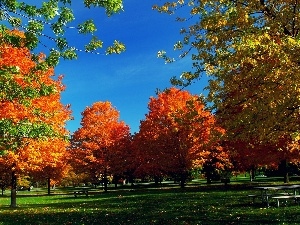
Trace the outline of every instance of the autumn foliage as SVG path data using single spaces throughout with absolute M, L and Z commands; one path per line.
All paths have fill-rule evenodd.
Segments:
M 217 125 L 214 117 L 210 112 L 205 109 L 205 105 L 199 97 L 191 95 L 189 92 L 180 90 L 175 88 L 171 88 L 158 94 L 157 98 L 151 98 L 148 106 L 149 110 L 145 120 L 141 121 L 140 130 L 134 139 L 134 146 L 138 156 L 139 161 L 136 173 L 145 175 L 158 176 L 175 174 L 180 177 L 182 186 L 184 185 L 188 172 L 194 168 L 201 168 L 204 163 L 208 160 L 212 150 L 217 148 L 222 153 L 222 147 L 220 146 L 219 139 L 225 131 Z M 226 154 L 222 156 L 226 157 Z
M 60 93 L 64 90 L 64 86 L 61 81 L 62 77 L 55 80 L 53 68 L 48 68 L 44 62 L 45 55 L 41 54 L 37 56 L 32 55 L 27 47 L 19 46 L 17 47 L 3 41 L 0 47 L 0 84 L 1 88 L 0 95 L 1 102 L 0 113 L 0 166 L 7 168 L 12 172 L 12 177 L 15 182 L 15 176 L 24 173 L 42 173 L 46 177 L 58 178 L 58 172 L 63 170 L 66 153 L 67 140 L 68 132 L 65 128 L 66 121 L 70 119 L 70 111 L 69 106 L 64 106 L 60 101 Z M 24 36 L 22 32 L 13 31 L 13 34 L 21 38 Z M 15 206 L 14 202 L 11 206 Z M 14 183 L 13 188 L 16 188 Z
M 299 155 L 300 97 L 299 81 L 300 76 L 299 51 L 300 47 L 299 38 L 299 21 L 300 5 L 299 1 L 271 1 L 267 0 L 253 1 L 233 1 L 229 0 L 219 1 L 203 1 L 192 2 L 178 1 L 165 2 L 162 6 L 153 6 L 160 12 L 172 14 L 176 11 L 179 21 L 184 22 L 184 26 L 179 32 L 184 36 L 173 46 L 178 50 L 182 51 L 180 57 L 191 57 L 192 62 L 191 71 L 183 72 L 180 77 L 172 79 L 173 84 L 184 86 L 189 85 L 204 74 L 209 75 L 209 83 L 207 87 L 209 91 L 207 98 L 218 118 L 218 122 L 226 131 L 226 140 L 234 158 L 239 161 L 238 164 L 245 166 L 251 164 L 258 166 L 265 164 L 271 166 L 281 160 L 299 160 Z M 174 60 L 161 50 L 158 55 L 170 63 Z M 183 14 L 188 11 L 188 15 Z
M 119 169 L 120 165 L 125 166 L 125 159 L 124 154 L 127 154 L 130 142 L 130 137 L 129 128 L 123 121 L 119 121 L 119 112 L 112 106 L 110 102 L 96 102 L 91 107 L 87 107 L 82 114 L 81 126 L 73 135 L 71 140 L 72 142 L 71 151 L 72 158 L 71 162 L 77 173 L 84 172 L 90 175 L 90 180 L 96 183 L 102 180 L 107 186 L 107 177 L 110 175 L 114 175 L 120 173 Z

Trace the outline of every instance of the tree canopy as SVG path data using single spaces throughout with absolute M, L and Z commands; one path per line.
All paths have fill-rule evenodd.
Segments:
M 222 154 L 222 149 L 219 144 L 219 140 L 225 130 L 217 126 L 214 116 L 209 111 L 205 110 L 204 104 L 199 96 L 195 96 L 186 91 L 182 91 L 175 88 L 171 88 L 158 94 L 157 98 L 151 98 L 148 105 L 149 111 L 145 120 L 141 121 L 140 130 L 134 139 L 135 152 L 140 161 L 138 165 L 140 165 L 136 173 L 158 176 L 175 174 L 181 177 L 181 185 L 183 186 L 186 180 L 188 172 L 192 169 L 197 168 L 201 168 L 203 164 L 207 161 L 212 150 L 217 149 L 221 157 L 226 156 Z
M 119 112 L 112 106 L 110 102 L 96 102 L 91 107 L 87 107 L 82 113 L 81 127 L 76 131 L 74 133 L 71 140 L 72 144 L 70 152 L 71 152 L 73 165 L 75 169 L 80 172 L 86 172 L 90 175 L 93 182 L 98 182 L 103 179 L 105 186 L 105 190 L 107 190 L 107 176 L 113 174 L 117 173 L 116 169 L 120 168 L 120 164 L 124 165 L 123 151 L 127 151 L 130 140 L 130 136 L 129 127 L 124 122 L 119 120 Z
M 248 1 L 225 0 L 219 1 L 191 1 L 166 2 L 163 6 L 154 6 L 158 11 L 173 14 L 179 14 L 182 7 L 191 9 L 188 17 L 182 18 L 178 17 L 178 21 L 191 23 L 190 27 L 182 27 L 183 40 L 175 44 L 175 48 L 184 52 L 180 56 L 191 56 L 193 69 L 182 73 L 180 78 L 172 77 L 173 84 L 185 86 L 198 79 L 204 74 L 209 75 L 208 98 L 214 111 L 219 118 L 222 125 L 226 129 L 227 135 L 231 140 L 241 140 L 250 143 L 254 140 L 265 143 L 269 142 L 276 143 L 283 139 L 288 140 L 294 144 L 298 143 L 299 137 L 299 109 L 300 105 L 299 70 L 299 31 L 300 23 L 299 19 L 300 5 L 298 1 L 283 0 L 279 1 L 270 1 L 266 0 Z M 163 51 L 159 55 L 168 61 L 173 61 Z
M 74 23 L 75 17 L 71 6 L 72 2 L 71 0 L 53 0 L 38 2 L 30 1 L 4 0 L 0 2 L 0 20 L 4 22 L 0 27 L 0 32 L 5 41 L 19 47 L 21 41 L 28 48 L 32 50 L 41 44 L 42 45 L 46 45 L 41 42 L 41 36 L 54 42 L 54 46 L 51 49 L 46 61 L 50 67 L 56 66 L 60 58 L 69 59 L 73 59 L 77 57 L 78 51 L 94 52 L 103 47 L 103 42 L 95 35 L 97 28 L 92 18 L 79 24 Z M 99 0 L 84 0 L 83 8 L 88 8 L 95 7 L 104 8 L 107 15 L 110 16 L 115 13 L 119 12 L 123 9 L 122 0 L 111 0 L 107 1 Z M 90 35 L 91 38 L 89 43 L 84 46 L 70 46 L 69 41 L 66 37 L 66 31 L 69 29 L 76 29 L 80 35 Z M 106 49 L 106 54 L 119 53 L 125 50 L 125 46 L 120 42 L 115 40 L 113 44 Z M 23 31 L 25 35 L 25 39 L 21 39 L 17 36 L 6 31 L 16 28 Z
M 0 84 L 1 88 L 0 95 L 0 163 L 10 170 L 12 178 L 12 206 L 16 207 L 16 178 L 18 174 L 31 170 L 35 170 L 38 165 L 33 162 L 37 160 L 40 148 L 36 147 L 44 141 L 48 143 L 47 147 L 60 143 L 58 148 L 62 153 L 66 144 L 66 140 L 69 134 L 65 128 L 65 124 L 70 118 L 70 108 L 60 103 L 60 94 L 65 88 L 62 82 L 62 76 L 55 80 L 53 67 L 46 69 L 42 66 L 45 59 L 45 54 L 39 54 L 37 60 L 33 60 L 29 49 L 23 44 L 17 47 L 9 43 L 2 41 L 0 45 Z M 17 31 L 10 32 L 24 41 L 24 33 Z M 33 142 L 35 147 L 35 149 L 32 149 Z

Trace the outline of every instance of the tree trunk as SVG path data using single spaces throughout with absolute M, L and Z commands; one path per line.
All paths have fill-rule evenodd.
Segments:
M 50 189 L 50 185 L 51 179 L 49 178 L 47 178 L 47 183 L 48 195 L 50 195 L 51 194 Z
M 211 173 L 209 170 L 206 174 L 207 184 L 211 184 L 212 182 Z
M 134 182 L 134 177 L 132 173 L 129 173 L 128 177 L 129 175 L 128 179 L 128 182 L 132 184 L 133 186 Z
M 289 183 L 289 175 L 287 171 L 284 176 L 284 183 Z
M 118 187 L 118 183 L 121 178 L 119 175 L 115 175 L 114 174 L 113 179 L 112 181 L 116 189 Z
M 160 180 L 158 176 L 154 176 L 154 180 L 156 187 L 159 183 L 159 179 Z
M 108 184 L 107 173 L 107 169 L 105 168 L 104 172 L 104 176 L 103 180 L 104 184 L 104 192 L 107 192 L 108 188 Z
M 13 169 L 12 173 L 11 182 L 11 203 L 10 207 L 15 208 L 17 207 L 16 195 L 17 193 L 17 179 L 15 171 Z
M 255 168 L 253 165 L 249 173 L 250 175 L 250 181 L 252 182 L 255 178 Z
M 116 189 L 118 186 L 118 182 L 120 179 L 120 177 L 116 175 L 113 176 L 113 181 L 112 181 Z
M 284 183 L 289 183 L 289 173 L 288 169 L 289 171 L 288 166 L 288 162 L 286 159 L 282 161 L 283 171 L 284 179 Z
M 187 172 L 183 172 L 181 175 L 180 180 L 180 187 L 183 188 L 185 187 L 187 176 Z

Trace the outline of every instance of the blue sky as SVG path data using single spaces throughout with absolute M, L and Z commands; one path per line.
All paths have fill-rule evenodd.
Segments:
M 175 21 L 176 16 L 169 16 L 152 10 L 152 5 L 163 3 L 158 0 L 136 1 L 138 0 L 124 0 L 124 11 L 111 17 L 107 18 L 102 9 L 83 10 L 81 5 L 78 2 L 73 5 L 75 16 L 77 22 L 84 19 L 93 18 L 98 28 L 97 34 L 107 45 L 111 43 L 116 39 L 122 41 L 126 46 L 126 51 L 120 55 L 111 55 L 80 53 L 78 60 L 68 61 L 62 60 L 55 70 L 56 74 L 63 74 L 65 77 L 63 81 L 66 86 L 66 90 L 62 95 L 62 100 L 64 104 L 71 104 L 74 120 L 68 122 L 67 127 L 72 133 L 80 127 L 81 113 L 87 106 L 91 106 L 94 102 L 101 101 L 110 101 L 117 109 L 120 113 L 120 119 L 130 126 L 132 133 L 138 132 L 140 121 L 145 118 L 145 114 L 148 112 L 147 105 L 151 96 L 155 96 L 156 88 L 163 89 L 171 86 L 169 80 L 171 77 L 191 68 L 191 62 L 189 58 L 183 59 L 171 64 L 165 64 L 162 59 L 157 58 L 157 52 L 163 49 L 172 54 L 174 43 L 181 38 L 178 30 L 184 25 Z M 203 93 L 203 89 L 206 84 L 204 81 L 196 83 L 187 89 L 192 93 L 197 94 Z M 85 38 L 72 33 L 67 37 L 72 39 L 71 43 L 79 48 L 83 45 Z

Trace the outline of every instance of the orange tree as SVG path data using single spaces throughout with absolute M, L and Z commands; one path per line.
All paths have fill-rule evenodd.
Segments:
M 107 176 L 120 173 L 122 171 L 117 171 L 119 167 L 120 162 L 126 159 L 121 157 L 123 153 L 127 151 L 127 143 L 130 143 L 130 137 L 129 128 L 123 121 L 119 121 L 119 112 L 112 106 L 110 102 L 96 102 L 91 107 L 87 107 L 82 113 L 81 127 L 72 135 L 71 141 L 72 145 L 70 151 L 71 159 L 74 169 L 78 172 L 84 172 L 88 173 L 94 182 L 99 182 L 101 179 L 104 183 L 104 188 L 107 192 Z
M 135 151 L 139 160 L 138 167 L 136 171 L 137 174 L 151 175 L 155 177 L 168 174 L 177 174 L 180 178 L 182 188 L 186 181 L 189 170 L 202 167 L 205 162 L 209 160 L 212 150 L 217 149 L 222 150 L 219 143 L 219 139 L 225 131 L 217 125 L 214 117 L 210 112 L 206 110 L 202 100 L 197 96 L 192 96 L 189 92 L 180 90 L 175 88 L 171 88 L 158 94 L 157 98 L 151 98 L 148 106 L 149 110 L 145 120 L 141 121 L 140 130 L 136 135 L 134 139 L 134 145 Z M 223 164 L 220 163 L 217 165 L 222 168 Z
M 55 183 L 62 179 L 67 170 L 68 154 L 66 150 L 69 144 L 68 140 L 63 138 L 57 137 L 53 137 L 50 139 L 34 140 L 30 140 L 27 145 L 23 152 L 24 152 L 23 157 L 32 164 L 35 165 L 35 168 L 30 167 L 27 169 L 34 178 L 39 180 L 42 179 L 48 179 L 48 194 L 50 194 L 50 178 L 54 184 Z M 65 106 L 61 103 L 60 98 L 61 91 L 63 91 L 65 87 L 61 82 L 62 77 L 58 77 L 60 78 L 54 83 L 57 91 L 50 95 L 39 98 L 34 100 L 34 104 L 38 105 L 39 109 L 46 114 L 48 114 L 48 118 L 46 118 L 47 123 L 50 123 L 53 129 L 60 134 L 66 137 L 70 134 L 65 127 L 65 123 L 70 117 L 70 113 L 69 105 Z
M 54 137 L 54 138 L 42 140 L 30 140 L 19 155 L 23 162 L 26 162 L 25 170 L 30 176 L 34 181 L 47 181 L 48 193 L 50 195 L 50 187 L 61 181 L 68 172 L 68 153 L 66 149 L 70 143 L 66 140 Z
M 16 185 L 17 175 L 27 170 L 29 166 L 32 170 L 31 161 L 28 161 L 27 150 L 33 141 L 39 139 L 47 140 L 50 143 L 55 139 L 65 140 L 68 134 L 64 127 L 66 121 L 70 116 L 69 108 L 59 103 L 59 96 L 64 87 L 61 83 L 60 79 L 56 80 L 53 79 L 54 72 L 53 68 L 49 68 L 44 60 L 45 56 L 41 53 L 37 59 L 30 53 L 29 49 L 23 46 L 14 47 L 2 39 L 0 47 L 0 97 L 1 101 L 0 114 L 0 164 L 2 164 L 11 171 L 11 206 L 16 207 Z M 22 39 L 24 34 L 17 31 L 6 31 L 13 35 Z M 32 159 L 37 153 L 31 149 L 30 154 Z

